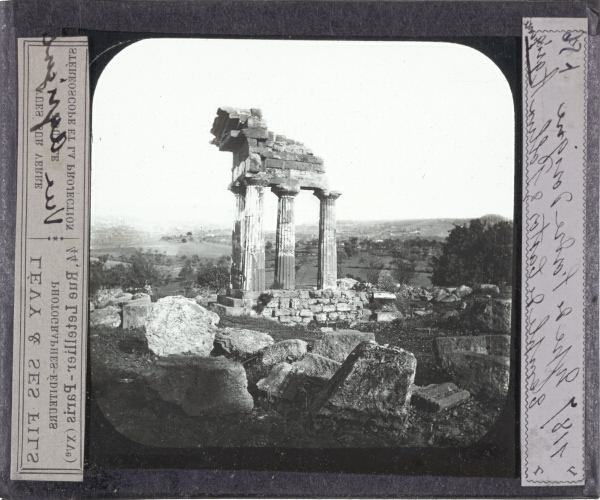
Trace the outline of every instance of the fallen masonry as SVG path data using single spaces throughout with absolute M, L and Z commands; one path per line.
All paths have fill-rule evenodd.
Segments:
M 413 390 L 411 400 L 411 405 L 417 408 L 428 412 L 435 413 L 451 409 L 465 402 L 471 397 L 468 391 L 460 389 L 453 383 L 445 383 L 443 384 L 433 384 L 423 387 L 413 386 Z
M 163 400 L 176 404 L 182 408 L 187 414 L 195 416 L 201 415 L 210 416 L 226 415 L 247 412 L 252 410 L 254 404 L 253 399 L 247 390 L 247 382 L 245 370 L 241 363 L 235 362 L 222 357 L 180 356 L 174 355 L 161 359 L 141 373 L 147 385 L 158 393 Z
M 385 427 L 394 426 L 402 426 L 405 421 L 410 402 L 417 362 L 413 354 L 398 348 L 381 346 L 373 342 L 363 342 L 354 349 L 339 369 L 310 405 L 309 412 L 313 418 L 324 417 L 365 422 L 370 421 L 377 425 Z

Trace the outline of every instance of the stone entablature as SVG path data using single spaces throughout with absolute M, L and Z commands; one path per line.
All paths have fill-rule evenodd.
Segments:
M 259 109 L 238 109 L 225 107 L 218 109 L 211 132 L 215 136 L 211 143 L 217 146 L 220 150 L 233 153 L 232 181 L 229 188 L 236 195 L 236 208 L 232 238 L 232 249 L 231 296 L 254 297 L 255 293 L 265 291 L 265 259 L 263 229 L 263 201 L 265 188 L 270 187 L 273 193 L 278 196 L 278 209 L 276 245 L 275 284 L 285 290 L 293 290 L 295 286 L 295 244 L 294 197 L 302 190 L 312 190 L 320 201 L 318 276 L 317 285 L 319 289 L 336 289 L 337 264 L 335 202 L 341 193 L 329 190 L 322 159 L 313 155 L 312 151 L 300 143 L 269 131 Z

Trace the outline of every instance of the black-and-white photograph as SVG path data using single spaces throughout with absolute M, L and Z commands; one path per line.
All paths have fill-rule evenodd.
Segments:
M 473 47 L 451 42 L 200 39 L 158 39 L 135 42 L 115 54 L 99 77 L 92 98 L 91 213 L 89 348 L 91 392 L 107 421 L 129 441 L 161 448 L 245 447 L 316 448 L 440 448 L 473 446 L 497 423 L 514 380 L 515 308 L 515 208 L 515 107 L 509 82 L 495 62 Z

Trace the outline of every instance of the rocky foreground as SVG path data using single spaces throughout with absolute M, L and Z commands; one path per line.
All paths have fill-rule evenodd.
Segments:
M 466 309 L 478 317 L 469 324 L 485 324 L 489 334 L 449 335 L 440 328 L 458 320 L 446 310 L 396 320 L 385 325 L 371 322 L 356 324 L 353 329 L 288 326 L 257 318 L 222 319 L 190 298 L 166 297 L 153 304 L 141 297 L 148 310 L 142 327 L 124 329 L 114 321 L 91 326 L 92 391 L 107 419 L 128 438 L 154 446 L 290 446 L 294 447 L 385 446 L 446 446 L 474 442 L 490 429 L 506 399 L 510 374 L 510 336 L 500 331 L 510 324 L 510 310 L 502 310 L 488 301 L 488 308 L 481 308 L 482 298 L 474 298 Z M 101 309 L 121 310 L 117 317 L 123 322 L 132 297 L 121 300 L 116 291 Z

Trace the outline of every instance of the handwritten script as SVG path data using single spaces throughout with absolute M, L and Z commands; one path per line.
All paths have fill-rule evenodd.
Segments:
M 524 164 L 523 168 L 522 329 L 522 485 L 567 485 L 584 484 L 584 347 L 585 331 L 584 314 L 585 160 L 586 130 L 585 113 L 587 24 L 578 19 L 523 19 L 523 48 Z

